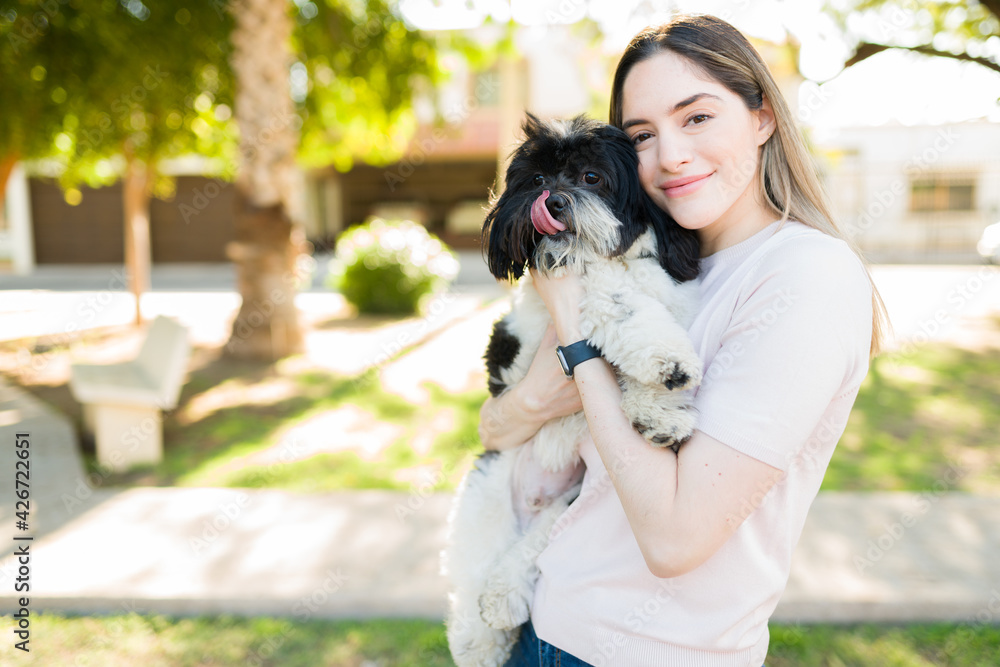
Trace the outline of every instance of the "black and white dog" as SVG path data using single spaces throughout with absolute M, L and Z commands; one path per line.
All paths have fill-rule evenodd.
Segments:
M 637 155 L 624 131 L 580 116 L 572 120 L 544 122 L 529 114 L 523 128 L 526 138 L 516 150 L 506 174 L 506 188 L 487 214 L 482 233 L 490 272 L 499 280 L 521 279 L 511 312 L 496 323 L 485 356 L 491 395 L 496 396 L 525 376 L 551 318 L 525 270 L 532 266 L 545 275 L 571 271 L 580 276 L 585 289 L 581 321 L 584 336 L 615 369 L 623 394 L 622 408 L 638 431 L 655 446 L 677 446 L 692 435 L 696 416 L 684 388 L 699 384 L 702 366 L 685 330 L 696 308 L 698 247 L 696 234 L 677 225 L 641 190 Z M 485 453 L 463 480 L 449 520 L 449 537 L 442 561 L 451 586 L 446 634 L 457 666 L 500 666 L 507 660 L 521 624 L 526 622 L 538 573 L 535 562 L 559 516 L 578 494 L 584 469 L 577 447 L 588 427 L 582 412 L 546 423 L 530 442 L 511 451 Z

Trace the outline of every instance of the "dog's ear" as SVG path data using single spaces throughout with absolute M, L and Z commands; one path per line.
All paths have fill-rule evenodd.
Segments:
M 650 223 L 649 214 L 643 203 L 645 195 L 638 177 L 638 158 L 630 141 L 623 131 L 610 125 L 604 125 L 595 130 L 604 154 L 602 161 L 610 167 L 608 186 L 606 195 L 620 224 L 618 231 L 619 239 L 618 254 L 625 253 L 645 230 Z
M 648 218 L 657 235 L 659 260 L 663 269 L 679 282 L 689 281 L 697 277 L 699 272 L 700 245 L 696 231 L 683 228 L 655 203 L 644 191 L 642 197 Z
M 514 238 L 517 220 L 510 219 L 513 211 L 521 209 L 510 204 L 511 190 L 508 189 L 495 201 L 485 217 L 481 238 L 483 255 L 491 273 L 496 279 L 513 281 L 522 277 L 530 255 L 525 239 Z
M 544 123 L 536 116 L 530 112 L 526 111 L 525 119 L 522 124 L 522 129 L 526 140 L 534 138 L 538 136 L 542 133 Z

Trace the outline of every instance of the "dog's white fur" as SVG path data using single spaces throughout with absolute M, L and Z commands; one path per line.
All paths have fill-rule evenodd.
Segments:
M 500 667 L 507 661 L 521 624 L 527 621 L 538 571 L 535 560 L 547 544 L 556 521 L 580 490 L 578 445 L 588 427 L 582 412 L 545 423 L 530 443 L 481 461 L 482 470 L 472 470 L 463 480 L 449 519 L 448 545 L 443 555 L 443 568 L 451 583 L 447 632 L 452 654 L 459 667 Z M 688 388 L 701 382 L 701 364 L 686 332 L 698 300 L 696 282 L 676 283 L 658 264 L 656 239 L 648 229 L 621 257 L 606 257 L 615 246 L 617 222 L 602 203 L 585 200 L 589 225 L 573 234 L 547 237 L 539 244 L 539 269 L 554 274 L 571 270 L 581 277 L 586 295 L 581 306 L 582 333 L 615 368 L 623 391 L 622 409 L 650 442 L 660 445 L 682 442 L 693 433 L 696 416 L 686 392 L 666 389 L 665 380 L 685 374 Z M 512 366 L 501 370 L 501 380 L 510 388 L 525 376 L 551 318 L 527 275 L 522 279 L 511 311 L 504 319 L 508 329 L 522 344 Z M 533 462 L 548 474 L 519 478 Z

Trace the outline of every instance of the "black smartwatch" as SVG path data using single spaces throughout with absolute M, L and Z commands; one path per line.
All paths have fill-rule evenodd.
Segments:
M 593 346 L 587 340 L 582 340 L 567 346 L 557 346 L 556 353 L 563 371 L 567 378 L 572 378 L 574 368 L 581 363 L 593 358 L 600 357 L 602 353 L 599 349 Z

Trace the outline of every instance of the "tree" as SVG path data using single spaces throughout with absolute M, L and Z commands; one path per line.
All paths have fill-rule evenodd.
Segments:
M 66 28 L 66 19 L 57 3 L 40 5 L 30 0 L 7 2 L 0 12 L 0 79 L 2 83 L 4 107 L 0 116 L 0 216 L 2 216 L 7 182 L 14 165 L 19 161 L 48 157 L 58 151 L 56 144 L 65 125 L 65 119 L 74 103 L 87 89 L 85 73 L 92 64 L 87 58 L 87 52 L 82 50 L 75 34 Z
M 163 159 L 194 153 L 224 160 L 234 142 L 228 121 L 232 104 L 227 69 L 230 23 L 226 15 L 196 0 L 162 0 L 149 6 L 138 0 L 123 2 L 92 0 L 32 2 L 21 0 L 3 11 L 5 39 L 3 50 L 4 85 L 12 94 L 0 117 L 0 165 L 13 160 L 46 158 L 62 164 L 60 183 L 72 204 L 79 196 L 78 185 L 84 183 L 96 187 L 122 179 L 125 220 L 125 254 L 131 290 L 136 298 L 136 323 L 141 322 L 140 297 L 148 288 L 150 257 L 149 232 L 150 195 L 169 195 L 174 183 L 158 174 L 157 166 Z
M 386 0 L 294 0 L 212 0 L 164 0 L 147 4 L 140 0 L 14 0 L 0 9 L 0 69 L 7 103 L 0 117 L 0 173 L 19 159 L 45 158 L 62 164 L 61 184 L 70 203 L 79 198 L 78 184 L 106 185 L 122 177 L 126 218 L 126 258 L 137 303 L 148 282 L 149 248 L 148 212 L 150 195 L 169 195 L 173 184 L 156 171 L 161 159 L 194 153 L 216 159 L 226 178 L 237 177 L 236 238 L 230 249 L 237 266 L 242 303 L 227 350 L 238 356 L 278 358 L 299 350 L 302 338 L 294 306 L 296 257 L 302 247 L 292 208 L 295 165 L 349 167 L 356 158 L 378 165 L 400 157 L 416 126 L 411 101 L 441 78 L 436 53 L 438 41 L 409 29 Z
M 302 0 L 291 6 L 284 0 L 232 0 L 229 7 L 235 18 L 232 65 L 236 84 L 236 114 L 240 135 L 240 163 L 237 180 L 236 237 L 230 253 L 238 268 L 238 281 L 242 302 L 226 349 L 235 356 L 277 359 L 299 351 L 303 339 L 294 304 L 297 277 L 295 260 L 304 242 L 293 215 L 295 163 L 311 166 L 332 164 L 346 170 L 355 158 L 383 164 L 399 157 L 415 127 L 411 107 L 415 94 L 430 87 L 440 77 L 434 41 L 412 30 L 381 0 L 356 3 L 340 0 L 315 3 Z
M 1000 73 L 1000 50 L 996 45 L 1000 37 L 1000 0 L 981 0 L 973 2 L 898 0 L 855 0 L 844 7 L 827 7 L 830 13 L 846 32 L 859 36 L 853 53 L 845 63 L 845 69 L 887 49 L 900 49 L 932 56 L 949 58 L 978 64 Z

